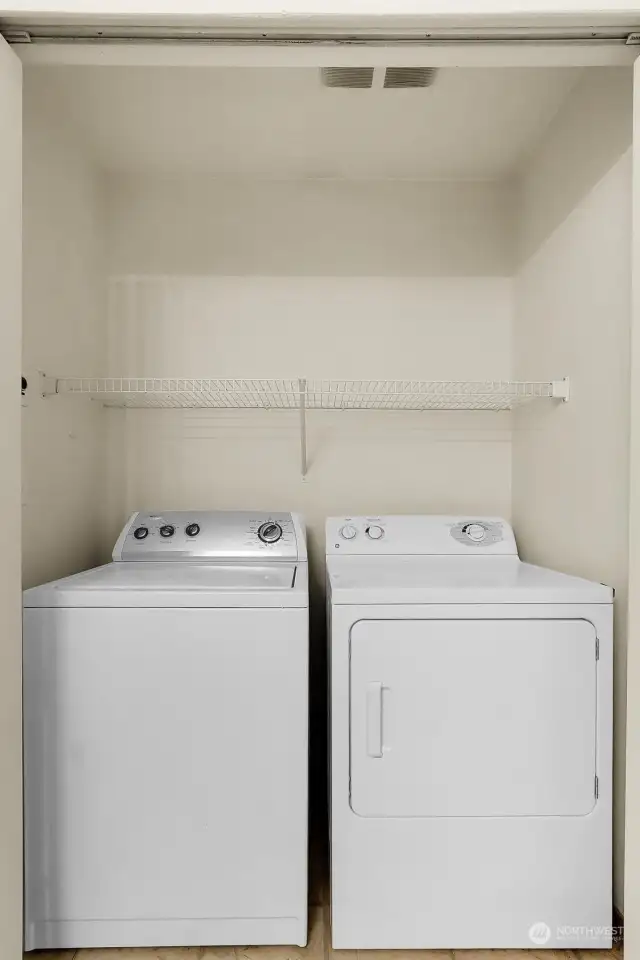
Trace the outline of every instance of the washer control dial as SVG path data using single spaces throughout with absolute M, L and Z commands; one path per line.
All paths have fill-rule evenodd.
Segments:
M 166 525 L 161 526 L 159 531 L 161 536 L 164 538 L 169 538 L 173 536 L 175 532 L 175 527 L 169 524 L 164 524 Z
M 376 524 L 371 524 L 366 530 L 367 535 L 370 539 L 375 540 L 381 539 L 384 535 L 384 530 L 381 526 Z
M 485 539 L 487 532 L 486 528 L 482 524 L 475 522 L 466 524 L 463 528 L 463 533 L 465 533 L 468 538 L 474 542 L 479 543 Z
M 279 523 L 271 521 L 267 521 L 260 526 L 258 530 L 258 535 L 261 541 L 268 544 L 276 543 L 281 539 L 283 532 L 282 528 Z
M 185 530 L 187 537 L 196 537 L 200 532 L 200 527 L 198 523 L 191 523 L 186 526 Z
M 135 529 L 133 535 L 136 540 L 143 540 L 147 537 L 149 533 L 149 529 L 145 526 L 140 526 Z
M 340 532 L 341 537 L 346 540 L 350 540 L 354 539 L 357 535 L 357 528 L 350 524 L 346 524 L 341 527 Z

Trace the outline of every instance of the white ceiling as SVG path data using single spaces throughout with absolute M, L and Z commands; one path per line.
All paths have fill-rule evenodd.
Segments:
M 538 69 L 440 69 L 433 87 L 410 90 L 335 90 L 322 87 L 318 70 L 305 68 L 192 68 L 34 67 L 26 69 L 26 110 L 35 97 L 47 111 L 63 110 L 88 142 L 102 167 L 114 171 L 199 172 L 217 176 L 287 178 L 493 179 L 507 175 L 532 146 L 559 107 L 581 71 L 568 68 Z

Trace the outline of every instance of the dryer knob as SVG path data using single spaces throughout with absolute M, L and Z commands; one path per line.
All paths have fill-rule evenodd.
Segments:
M 481 523 L 469 523 L 463 528 L 463 532 L 474 542 L 481 542 L 486 537 L 486 529 Z
M 350 540 L 354 539 L 357 535 L 357 528 L 350 524 L 345 524 L 340 530 L 340 534 L 344 540 Z
M 149 532 L 148 528 L 144 526 L 140 526 L 134 530 L 134 538 L 138 540 L 142 540 L 146 538 Z
M 160 535 L 164 538 L 169 538 L 173 536 L 175 532 L 174 526 L 167 524 L 160 527 Z
M 377 540 L 381 539 L 384 535 L 384 530 L 381 526 L 377 525 L 371 525 L 367 528 L 366 532 L 369 538 L 373 540 Z

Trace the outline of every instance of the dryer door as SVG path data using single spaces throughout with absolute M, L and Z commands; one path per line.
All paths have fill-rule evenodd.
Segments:
M 595 627 L 586 620 L 362 620 L 351 631 L 351 805 L 354 812 L 366 817 L 548 816 L 589 814 L 595 804 L 597 659 Z

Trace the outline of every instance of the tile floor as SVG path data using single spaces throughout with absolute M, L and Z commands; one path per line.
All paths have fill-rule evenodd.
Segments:
M 330 945 L 328 908 L 321 906 L 310 907 L 310 924 L 309 941 L 306 948 L 294 947 L 218 947 L 119 949 L 106 949 L 67 951 L 35 952 L 24 955 L 26 960 L 530 960 L 612 960 L 622 960 L 622 950 L 605 951 L 505 950 L 417 951 L 334 951 Z

